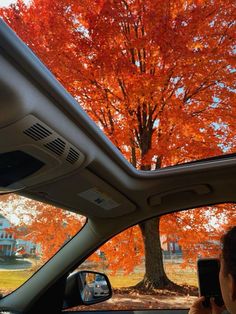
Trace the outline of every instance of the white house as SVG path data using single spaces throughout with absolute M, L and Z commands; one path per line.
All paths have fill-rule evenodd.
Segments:
M 0 214 L 0 257 L 3 256 L 14 256 L 12 255 L 20 256 L 23 254 L 34 255 L 40 252 L 40 246 L 30 241 L 25 240 L 17 238 L 14 238 L 14 235 L 6 229 L 11 228 L 11 224 L 7 218 Z
M 11 226 L 10 221 L 0 214 L 0 256 L 12 256 L 14 253 L 16 244 L 16 240 L 14 238 L 13 234 L 6 230 L 7 229 Z

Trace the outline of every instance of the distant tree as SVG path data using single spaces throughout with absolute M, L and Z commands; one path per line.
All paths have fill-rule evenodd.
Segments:
M 32 242 L 40 246 L 41 259 L 44 261 L 48 260 L 53 255 L 71 238 L 80 230 L 85 222 L 85 217 L 71 213 L 71 212 L 63 210 L 59 208 L 12 194 L 0 197 L 0 203 L 1 213 L 10 220 L 11 224 L 9 231 L 15 235 L 13 237 Z

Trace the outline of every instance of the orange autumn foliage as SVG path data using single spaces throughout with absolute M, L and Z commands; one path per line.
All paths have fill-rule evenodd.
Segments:
M 15 217 L 11 223 L 11 227 L 5 231 L 9 232 L 14 235 L 14 239 L 19 239 L 35 243 L 38 247 L 37 251 L 42 261 L 46 261 L 51 257 L 68 241 L 81 229 L 85 222 L 85 217 L 75 214 L 69 212 L 56 207 L 12 194 L 6 195 L 0 197 L 1 214 L 7 218 Z
M 0 14 L 5 20 L 41 59 L 92 118 L 133 165 L 139 169 L 157 168 L 231 152 L 235 152 L 235 116 L 236 112 L 235 73 L 235 14 L 233 1 L 229 0 L 172 0 L 168 1 L 158 0 L 98 0 L 94 1 L 60 0 L 32 0 L 28 7 L 21 1 L 7 9 L 1 9 Z M 189 260 L 194 258 L 192 249 L 198 240 L 203 243 L 210 234 L 206 230 L 206 217 L 200 211 L 192 217 L 187 213 L 170 215 L 161 225 L 161 233 L 171 235 L 172 227 L 176 229 L 179 240 Z M 137 228 L 132 231 L 125 231 L 123 242 L 118 236 L 105 245 L 110 265 L 116 269 L 113 253 L 117 246 L 122 255 L 130 244 L 130 256 L 117 256 L 126 271 L 130 271 L 134 264 L 140 262 L 143 252 L 141 236 Z M 228 226 L 236 222 L 233 213 L 227 221 Z M 191 229 L 182 230 L 183 223 L 191 223 Z M 234 213 L 232 205 L 224 205 L 228 212 Z M 216 216 L 221 214 L 216 209 Z
M 0 11 L 3 17 L 17 33 L 43 61 L 61 82 L 105 132 L 113 142 L 136 167 L 141 168 L 159 160 L 158 166 L 165 166 L 216 155 L 223 153 L 222 149 L 228 152 L 235 151 L 234 137 L 235 93 L 235 15 L 233 2 L 229 0 L 202 1 L 198 0 L 178 1 L 174 0 L 165 2 L 158 0 L 141 1 L 137 0 L 104 1 L 80 2 L 73 0 L 33 0 L 28 7 L 21 1 L 7 9 Z
M 183 253 L 183 266 L 191 265 L 196 267 L 196 259 L 202 257 L 218 257 L 221 250 L 221 238 L 228 229 L 236 224 L 236 217 L 235 213 L 236 207 L 234 204 L 221 204 L 219 205 L 209 206 L 201 208 L 169 214 L 161 218 L 161 225 L 160 232 L 166 234 L 180 245 Z
M 183 257 L 182 267 L 196 267 L 196 262 L 197 258 L 218 256 L 221 249 L 220 241 L 222 236 L 228 229 L 236 224 L 236 205 L 232 204 L 221 204 L 219 205 L 205 207 L 163 215 L 160 220 L 160 231 L 162 244 L 163 248 L 167 242 L 174 242 L 181 246 Z M 144 259 L 144 250 L 141 232 L 138 226 L 130 228 L 114 237 L 100 248 L 100 252 L 104 253 L 105 258 L 103 262 L 97 253 L 93 254 L 89 259 L 105 265 L 113 272 L 122 271 L 126 274 L 131 272 L 138 266 L 143 265 Z

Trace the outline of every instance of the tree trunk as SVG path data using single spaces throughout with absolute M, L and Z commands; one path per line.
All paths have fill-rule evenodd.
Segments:
M 142 233 L 144 243 L 145 251 L 145 274 L 143 280 L 136 285 L 136 288 L 139 288 L 143 290 L 162 289 L 173 289 L 178 287 L 173 282 L 169 280 L 165 272 L 163 262 L 162 251 L 160 237 L 159 228 L 160 218 L 153 218 L 144 222 L 139 225 Z
M 160 218 L 154 218 L 139 224 L 141 231 L 143 239 L 145 251 L 145 274 L 143 280 L 136 285 L 136 288 L 143 290 L 161 289 L 165 289 L 176 290 L 179 286 L 170 281 L 167 276 L 164 269 L 160 236 L 159 228 Z M 139 132 L 136 132 L 141 135 L 137 137 L 141 153 L 141 160 L 143 160 L 148 152 L 151 148 L 152 139 L 153 131 L 153 125 L 152 116 L 150 113 L 150 108 L 144 103 L 143 106 L 139 106 L 137 115 L 139 124 Z M 150 164 L 141 164 L 141 170 L 148 171 L 152 170 Z M 161 167 L 161 158 L 158 158 L 156 162 L 156 168 Z

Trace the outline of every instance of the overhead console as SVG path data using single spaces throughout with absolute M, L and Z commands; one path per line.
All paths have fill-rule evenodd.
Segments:
M 4 192 L 24 189 L 28 186 L 34 185 L 67 174 L 80 167 L 85 159 L 85 155 L 73 145 L 47 125 L 32 115 L 28 115 L 22 119 L 3 128 L 0 128 L 0 138 L 1 142 L 0 153 L 0 190 Z

